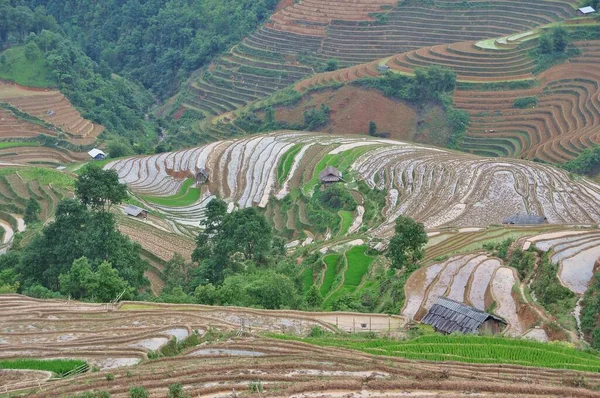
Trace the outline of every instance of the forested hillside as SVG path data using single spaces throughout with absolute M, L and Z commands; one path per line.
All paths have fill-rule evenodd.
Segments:
M 275 7 L 277 0 L 245 1 L 126 1 L 108 1 L 0 0 L 0 79 L 31 87 L 58 88 L 78 109 L 84 117 L 105 127 L 105 131 L 101 138 L 108 142 L 111 154 L 119 156 L 137 153 L 153 152 L 160 133 L 159 124 L 149 115 L 151 107 L 175 92 L 190 73 L 206 64 L 213 56 L 237 42 L 257 27 Z
M 56 19 L 68 37 L 83 48 L 88 56 L 103 67 L 140 83 L 162 98 L 176 90 L 179 84 L 192 71 L 206 64 L 215 54 L 238 42 L 267 18 L 278 2 L 277 0 L 207 0 L 203 1 L 183 0 L 160 1 L 156 0 L 112 0 L 99 2 L 90 0 L 24 0 L 16 1 L 37 10 L 41 6 Z

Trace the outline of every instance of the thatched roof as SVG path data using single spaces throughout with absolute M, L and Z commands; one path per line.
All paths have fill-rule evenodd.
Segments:
M 321 182 L 338 182 L 342 180 L 342 173 L 337 169 L 331 166 L 327 166 L 319 175 L 319 178 Z
M 504 220 L 502 224 L 521 225 L 538 225 L 546 223 L 546 218 L 542 216 L 523 214 L 518 214 L 509 217 Z
M 433 326 L 438 331 L 446 333 L 452 333 L 458 331 L 465 333 L 476 333 L 481 325 L 490 318 L 498 322 L 506 324 L 504 320 L 480 310 L 444 297 L 440 297 L 420 322 Z

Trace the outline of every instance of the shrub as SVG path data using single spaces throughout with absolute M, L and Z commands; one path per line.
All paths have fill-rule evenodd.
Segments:
M 74 397 L 81 398 L 110 398 L 111 396 L 109 392 L 107 391 L 95 391 L 91 392 L 87 392 L 80 394 L 79 394 Z
M 185 398 L 189 396 L 184 393 L 182 385 L 180 383 L 176 383 L 174 384 L 170 384 L 168 387 L 168 397 L 171 398 Z
M 156 359 L 161 357 L 161 355 L 159 351 L 150 351 L 147 353 L 148 359 Z
M 339 184 L 335 184 L 328 187 L 323 191 L 316 190 L 314 196 L 323 207 L 335 210 L 341 210 L 352 211 L 356 210 L 357 204 L 355 199 L 343 185 Z
M 106 380 L 109 381 L 113 381 L 115 378 L 114 374 L 110 373 L 107 373 L 106 376 Z
M 149 394 L 147 390 L 143 387 L 142 386 L 138 386 L 136 387 L 130 387 L 129 392 L 130 398 L 149 398 Z
M 336 59 L 330 59 L 326 62 L 324 70 L 325 72 L 330 71 L 334 71 L 338 69 L 339 69 L 339 61 Z
M 576 173 L 578 174 L 591 176 L 596 173 L 600 166 L 600 146 L 594 146 L 594 147 L 585 149 L 584 151 L 579 154 L 576 158 L 569 161 L 564 164 L 563 168 L 570 172 Z
M 531 97 L 524 97 L 515 99 L 513 106 L 515 108 L 520 108 L 520 109 L 537 106 L 539 102 L 538 98 L 533 96 L 529 96 Z
M 331 111 L 329 107 L 323 103 L 319 109 L 309 109 L 304 112 L 304 121 L 306 126 L 308 130 L 314 130 L 325 125 L 329 122 L 329 118 Z
M 259 380 L 260 381 L 256 381 L 249 384 L 249 389 L 251 392 L 255 392 L 262 393 L 264 390 L 264 388 L 261 381 Z

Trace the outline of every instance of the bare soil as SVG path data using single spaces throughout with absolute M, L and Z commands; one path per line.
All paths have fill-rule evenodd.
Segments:
M 314 108 L 318 108 L 323 104 L 327 104 L 331 108 L 330 123 L 318 131 L 334 134 L 362 134 L 367 135 L 369 131 L 369 122 L 374 121 L 377 126 L 377 133 L 389 133 L 389 138 L 413 141 L 417 130 L 417 112 L 410 106 L 403 102 L 388 98 L 376 90 L 372 89 L 364 89 L 352 86 L 345 86 L 336 90 L 330 89 L 309 94 L 298 104 L 292 107 L 282 107 L 276 108 L 276 119 L 280 121 L 286 121 L 290 123 L 304 123 L 303 115 L 305 111 Z

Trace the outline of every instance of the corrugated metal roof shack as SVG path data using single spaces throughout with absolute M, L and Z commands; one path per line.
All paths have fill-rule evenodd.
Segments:
M 465 334 L 470 333 L 499 334 L 507 323 L 500 318 L 480 310 L 444 297 L 440 297 L 420 322 L 430 325 L 434 327 L 436 331 L 448 334 L 455 332 L 460 332 Z
M 517 214 L 506 218 L 503 222 L 503 224 L 514 225 L 541 225 L 546 223 L 547 221 L 546 217 L 530 214 Z

